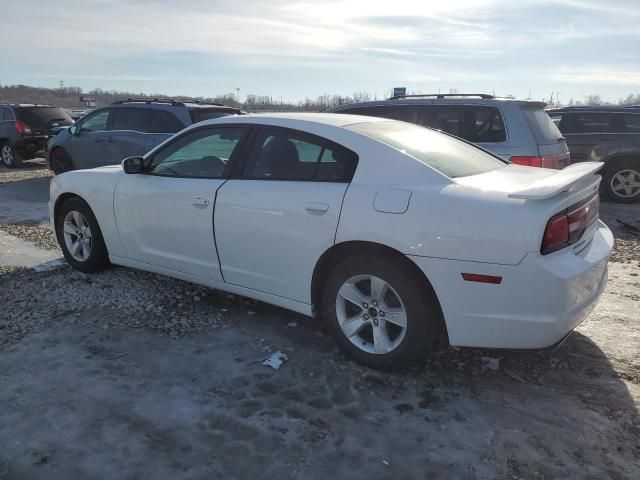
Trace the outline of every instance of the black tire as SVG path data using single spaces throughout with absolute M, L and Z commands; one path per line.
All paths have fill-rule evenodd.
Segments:
M 64 202 L 60 209 L 56 217 L 56 235 L 66 260 L 74 268 L 85 273 L 90 273 L 102 270 L 109 266 L 108 252 L 99 226 L 95 217 L 87 203 L 78 197 L 74 197 Z M 65 220 L 70 212 L 79 212 L 87 223 L 91 233 L 90 248 L 90 252 L 86 259 L 81 260 L 74 258 L 67 245 L 64 233 L 64 226 Z
M 425 355 L 441 335 L 443 322 L 440 306 L 434 291 L 428 283 L 400 260 L 392 256 L 355 256 L 346 258 L 337 265 L 329 275 L 323 289 L 322 308 L 324 320 L 339 346 L 355 361 L 369 367 L 384 370 L 395 370 L 425 359 Z M 374 353 L 366 351 L 352 342 L 342 331 L 337 312 L 338 293 L 346 281 L 361 275 L 372 275 L 382 280 L 391 287 L 403 304 L 406 315 L 406 330 L 397 347 L 387 353 Z M 367 327 L 373 336 L 373 324 L 360 330 L 365 336 Z M 355 341 L 360 342 L 359 336 Z
M 16 152 L 13 146 L 9 141 L 0 142 L 0 160 L 5 167 L 10 168 L 16 168 L 20 166 L 22 161 L 22 157 Z
M 72 160 L 69 154 L 61 147 L 56 148 L 50 153 L 49 164 L 50 169 L 57 175 L 71 170 L 73 169 L 73 165 Z
M 616 161 L 611 166 L 607 166 L 605 171 L 603 172 L 602 189 L 608 199 L 618 203 L 634 203 L 640 201 L 640 188 L 631 190 L 630 196 L 625 196 L 620 190 L 620 182 L 616 177 L 617 174 L 630 175 L 626 172 L 635 172 L 635 178 L 640 180 L 640 159 L 625 159 Z M 615 190 L 617 186 L 618 191 Z

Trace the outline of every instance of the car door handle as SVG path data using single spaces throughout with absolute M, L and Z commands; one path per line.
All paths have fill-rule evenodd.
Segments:
M 329 210 L 329 205 L 327 204 L 315 202 L 309 202 L 305 204 L 305 210 L 309 213 L 313 215 L 321 215 L 325 213 Z
M 205 198 L 195 198 L 192 202 L 193 205 L 197 207 L 205 207 L 209 205 L 209 200 Z

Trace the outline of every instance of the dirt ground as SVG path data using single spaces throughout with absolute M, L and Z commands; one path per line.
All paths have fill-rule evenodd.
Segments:
M 343 356 L 323 330 L 321 322 L 271 306 L 146 273 L 116 267 L 96 275 L 83 275 L 54 260 L 52 268 L 24 268 L 4 262 L 0 267 L 0 479 L 250 479 L 260 478 L 325 479 L 550 479 L 555 478 L 640 479 L 640 231 L 640 205 L 601 204 L 602 217 L 612 228 L 620 244 L 610 262 L 610 282 L 596 310 L 561 346 L 541 351 L 505 351 L 441 347 L 425 359 L 425 365 L 397 373 L 380 373 L 354 364 Z M 47 176 L 38 165 L 14 172 L 0 172 L 0 258 L 55 251 L 47 230 L 33 223 L 41 212 Z M 274 351 L 284 351 L 289 358 L 277 371 L 261 364 L 262 358 Z M 10 198 L 19 190 L 18 206 Z

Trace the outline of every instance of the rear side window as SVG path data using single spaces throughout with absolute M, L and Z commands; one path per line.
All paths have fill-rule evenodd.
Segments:
M 164 110 L 157 110 L 151 109 L 149 112 L 149 132 L 154 133 L 175 133 L 181 130 L 185 127 L 172 113 Z
M 502 114 L 499 108 L 495 107 L 478 105 L 447 105 L 432 107 L 432 114 L 424 124 L 474 143 L 496 143 L 506 141 L 506 132 Z
M 625 132 L 629 133 L 633 133 L 640 134 L 640 114 L 625 114 L 624 116 L 625 128 Z
M 258 132 L 243 172 L 243 178 L 270 180 L 315 181 L 349 182 L 353 175 L 357 162 L 357 155 L 343 147 L 324 140 L 320 138 L 285 129 L 263 129 Z
M 17 109 L 18 120 L 24 121 L 31 129 L 49 128 L 53 126 L 65 126 L 70 125 L 74 122 L 64 109 L 57 107 L 21 107 Z
M 506 166 L 507 163 L 469 144 L 429 129 L 397 122 L 390 121 L 388 122 L 372 122 L 349 125 L 345 128 L 362 134 L 393 147 L 451 178 L 480 174 Z M 393 169 L 393 164 L 388 166 Z
M 200 122 L 206 120 L 218 118 L 231 115 L 236 114 L 236 112 L 231 110 L 209 109 L 203 108 L 197 108 L 190 110 L 190 115 L 193 122 L 194 123 Z
M 7 110 L 9 109 L 4 108 L 0 108 L 0 121 L 3 121 L 8 120 L 7 114 Z
M 522 106 L 521 110 L 538 144 L 551 144 L 556 143 L 562 138 L 562 134 L 552 119 L 543 109 L 538 107 Z
M 563 115 L 559 125 L 560 129 L 564 133 L 587 134 L 596 133 L 613 133 L 622 131 L 624 127 L 622 114 L 607 112 L 570 112 Z
M 149 119 L 148 110 L 144 108 L 118 108 L 114 110 L 114 118 L 112 123 L 111 130 L 124 130 L 142 132 L 149 132 Z

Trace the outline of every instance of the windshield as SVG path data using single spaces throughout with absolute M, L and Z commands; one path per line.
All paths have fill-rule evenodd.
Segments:
M 66 126 L 70 125 L 74 122 L 64 109 L 57 107 L 20 107 L 17 112 L 18 119 L 24 121 L 31 129 L 48 128 L 55 126 Z
M 475 175 L 483 173 L 506 166 L 507 162 L 501 160 L 478 148 L 452 137 L 433 130 L 396 121 L 361 123 L 346 126 L 345 128 L 365 135 L 395 148 L 411 156 L 451 178 Z

